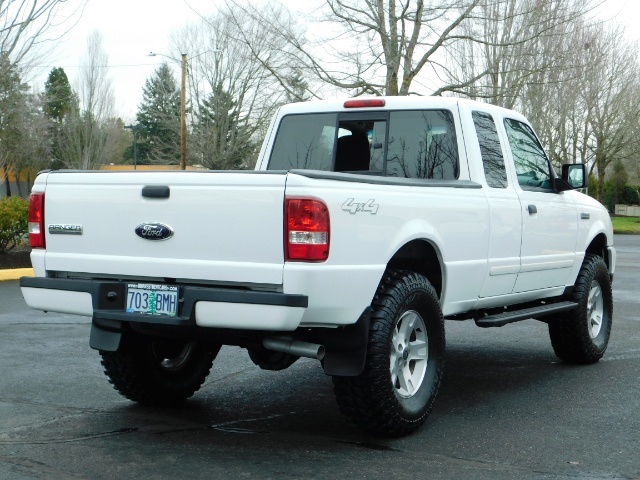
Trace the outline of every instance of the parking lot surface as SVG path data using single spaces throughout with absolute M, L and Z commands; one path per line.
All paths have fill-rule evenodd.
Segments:
M 254 366 L 243 349 L 223 347 L 203 388 L 180 408 L 164 409 L 142 408 L 118 395 L 102 372 L 98 354 L 87 346 L 91 321 L 87 318 L 34 311 L 26 308 L 16 281 L 0 282 L 0 479 L 96 479 L 235 478 L 286 479 L 322 478 L 465 479 L 640 479 L 640 236 L 616 236 L 618 266 L 614 280 L 614 322 L 609 348 L 602 361 L 593 366 L 571 366 L 560 363 L 553 354 L 545 324 L 531 320 L 495 329 L 480 329 L 471 322 L 447 322 L 447 373 L 435 408 L 424 427 L 410 437 L 389 440 L 365 436 L 345 422 L 334 401 L 331 380 L 314 360 L 301 360 L 283 372 L 264 372 Z

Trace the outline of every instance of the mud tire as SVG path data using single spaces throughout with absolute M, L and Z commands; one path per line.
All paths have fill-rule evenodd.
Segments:
M 140 336 L 131 334 L 125 341 L 122 349 L 116 352 L 100 352 L 105 373 L 116 390 L 126 398 L 144 405 L 167 406 L 179 404 L 193 395 L 202 385 L 209 373 L 220 346 L 205 347 L 198 342 Z
M 370 322 L 367 356 L 364 371 L 357 377 L 333 377 L 334 391 L 340 410 L 353 423 L 365 431 L 374 435 L 397 437 L 406 435 L 414 431 L 423 424 L 432 409 L 443 377 L 445 360 L 445 334 L 443 317 L 437 293 L 427 279 L 419 274 L 407 271 L 387 271 L 383 278 L 372 303 L 373 311 Z
M 600 256 L 588 254 L 585 258 L 574 287 L 572 300 L 579 304 L 576 309 L 567 312 L 549 321 L 549 334 L 555 354 L 566 363 L 577 364 L 590 364 L 598 362 L 605 353 L 608 343 L 612 326 L 612 314 L 613 306 L 611 280 L 606 265 Z

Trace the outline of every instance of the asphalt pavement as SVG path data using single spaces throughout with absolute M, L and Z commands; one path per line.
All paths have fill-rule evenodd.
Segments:
M 530 320 L 495 329 L 480 329 L 471 322 L 447 322 L 447 373 L 433 413 L 418 432 L 401 440 L 367 437 L 345 422 L 334 401 L 331 382 L 314 360 L 301 360 L 283 372 L 259 371 L 241 348 L 223 347 L 203 388 L 182 407 L 168 409 L 142 408 L 118 395 L 102 372 L 99 355 L 88 347 L 90 318 L 39 312 L 26 308 L 16 281 L 0 282 L 0 479 L 203 479 L 232 478 L 286 479 L 327 478 L 466 479 L 640 479 L 640 236 L 615 236 L 619 262 L 614 281 L 614 323 L 609 348 L 602 361 L 592 366 L 569 366 L 558 361 L 552 351 L 545 324 Z

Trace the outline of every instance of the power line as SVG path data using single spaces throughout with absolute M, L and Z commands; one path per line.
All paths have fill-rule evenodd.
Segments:
M 161 63 L 147 63 L 143 64 L 131 64 L 109 65 L 94 65 L 91 67 L 98 68 L 110 68 L 133 67 L 141 67 L 154 66 L 161 65 Z M 83 68 L 90 67 L 87 65 L 34 65 L 29 68 Z

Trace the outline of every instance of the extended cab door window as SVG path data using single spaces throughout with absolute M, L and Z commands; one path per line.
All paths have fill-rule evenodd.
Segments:
M 488 186 L 494 188 L 506 188 L 508 184 L 502 149 L 494 120 L 490 114 L 482 112 L 474 111 L 472 116 L 478 139 L 485 176 Z
M 546 156 L 534 133 L 528 125 L 513 119 L 505 119 L 505 127 L 516 170 L 518 181 L 523 190 L 551 190 L 551 175 L 550 165 Z
M 449 110 L 425 110 L 423 111 L 399 111 L 391 112 L 390 119 L 386 174 L 388 176 L 409 178 L 454 180 L 458 178 L 459 166 L 458 149 L 453 116 Z

